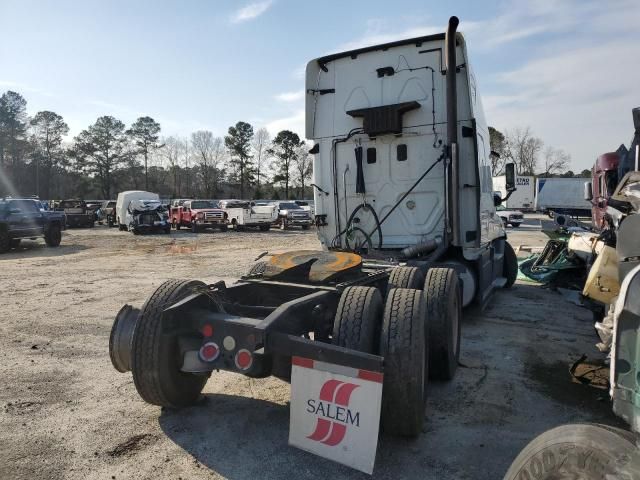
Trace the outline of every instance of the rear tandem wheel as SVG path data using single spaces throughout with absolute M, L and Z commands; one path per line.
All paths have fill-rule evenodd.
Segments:
M 163 309 L 206 286 L 203 282 L 191 280 L 168 280 L 159 286 L 143 306 L 134 330 L 131 351 L 131 368 L 136 389 L 144 401 L 156 405 L 176 408 L 192 405 L 199 397 L 202 389 L 208 380 L 208 376 L 180 372 L 181 360 L 178 354 L 177 338 L 163 333 L 162 329 Z

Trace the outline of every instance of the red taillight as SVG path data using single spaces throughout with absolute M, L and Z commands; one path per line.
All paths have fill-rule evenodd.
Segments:
M 213 335 L 213 329 L 212 325 L 208 324 L 207 324 L 202 327 L 202 333 L 204 337 L 212 337 Z
M 253 358 L 251 352 L 245 349 L 241 349 L 236 353 L 235 358 L 235 363 L 237 368 L 241 370 L 247 370 L 252 366 Z
M 218 357 L 220 352 L 219 348 L 217 344 L 213 342 L 207 342 L 200 348 L 199 352 L 199 356 L 202 361 L 207 362 L 211 362 L 215 361 Z

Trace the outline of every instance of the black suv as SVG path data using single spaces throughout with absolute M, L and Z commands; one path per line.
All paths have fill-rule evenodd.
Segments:
M 0 254 L 19 246 L 21 239 L 25 238 L 34 239 L 43 237 L 48 247 L 57 247 L 61 241 L 61 233 L 65 223 L 64 213 L 44 211 L 41 207 L 40 201 L 35 199 L 0 198 Z

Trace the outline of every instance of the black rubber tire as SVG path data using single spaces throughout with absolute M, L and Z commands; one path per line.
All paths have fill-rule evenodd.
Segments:
M 522 225 L 519 223 L 511 223 L 511 226 L 514 228 L 518 228 Z
M 310 229 L 310 225 L 302 225 L 301 228 L 302 226 L 302 230 L 308 230 Z
M 220 227 L 220 231 L 223 232 L 227 232 L 228 230 L 228 225 L 223 225 L 221 226 Z
M 267 263 L 266 261 L 260 261 L 255 263 L 255 264 L 251 266 L 247 273 L 247 276 L 261 275 L 264 273 Z
M 424 275 L 420 269 L 416 267 L 399 266 L 392 269 L 388 281 L 387 292 L 394 288 L 422 289 L 424 285 L 425 279 Z
M 517 278 L 518 272 L 518 261 L 517 256 L 511 245 L 505 240 L 504 252 L 503 267 L 503 275 L 507 280 L 504 288 L 511 288 L 515 282 Z
M 11 239 L 9 234 L 7 230 L 3 228 L 1 229 L 0 230 L 0 253 L 4 253 L 9 251 L 11 248 Z
M 45 242 L 48 247 L 58 247 L 61 242 L 61 229 L 59 224 L 53 223 L 55 224 L 51 224 L 45 233 Z
M 404 289 L 392 289 L 388 294 L 385 305 L 380 338 L 380 355 L 384 357 L 385 365 L 381 420 L 382 427 L 387 434 L 414 437 L 420 434 L 423 425 L 426 395 L 428 346 L 425 340 L 426 304 L 422 290 Z
M 341 295 L 334 321 L 333 327 L 332 344 L 368 353 L 377 353 L 378 339 L 383 310 L 383 301 L 381 293 L 376 287 L 352 286 L 345 288 Z
M 260 231 L 269 231 L 271 227 L 272 226 L 268 224 L 266 225 L 260 225 L 259 228 Z
M 21 239 L 12 239 L 10 242 L 10 248 L 14 249 L 19 247 L 21 242 Z
M 450 268 L 430 268 L 427 273 L 424 288 L 427 306 L 427 336 L 429 344 L 429 378 L 437 380 L 451 380 L 455 375 L 459 361 L 460 349 L 462 309 L 462 301 L 459 280 L 456 271 Z
M 513 462 L 505 475 L 504 480 L 534 479 L 539 480 L 550 480 L 562 478 L 574 478 L 584 480 L 603 480 L 611 478 L 625 478 L 632 479 L 639 478 L 640 472 L 639 450 L 634 442 L 611 427 L 587 424 L 573 424 L 560 426 L 547 431 L 532 440 L 520 453 Z
M 198 399 L 208 377 L 194 374 L 183 373 L 179 370 L 182 360 L 178 355 L 176 338 L 162 334 L 162 313 L 165 308 L 197 290 L 206 286 L 203 282 L 190 280 L 168 280 L 159 286 L 143 306 L 133 334 L 131 357 L 131 368 L 136 389 L 143 400 L 154 405 L 177 408 L 191 405 Z

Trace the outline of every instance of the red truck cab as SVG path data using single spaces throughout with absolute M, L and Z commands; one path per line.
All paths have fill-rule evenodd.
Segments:
M 605 228 L 605 215 L 609 199 L 618 184 L 618 168 L 620 160 L 618 153 L 614 152 L 610 152 L 600 155 L 597 159 L 592 170 L 592 179 L 590 187 L 590 199 L 592 206 L 592 221 L 594 226 L 597 230 L 601 230 Z
M 194 233 L 209 228 L 217 228 L 222 231 L 226 231 L 228 227 L 228 214 L 219 208 L 217 202 L 213 200 L 184 200 L 181 205 L 175 205 L 170 208 L 170 217 L 171 223 L 174 229 L 178 230 L 182 227 L 191 228 Z

